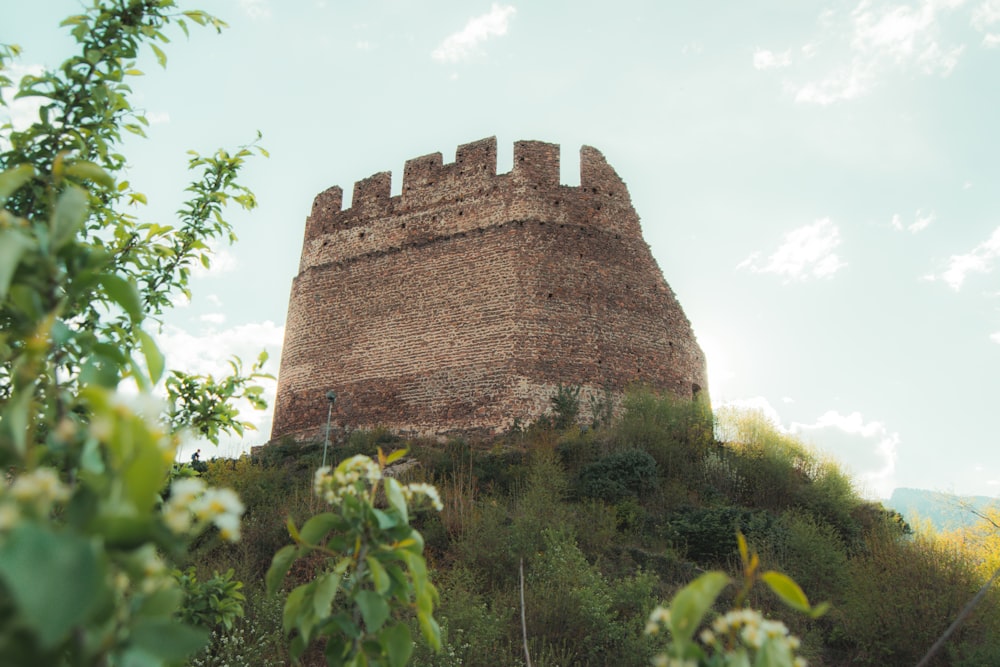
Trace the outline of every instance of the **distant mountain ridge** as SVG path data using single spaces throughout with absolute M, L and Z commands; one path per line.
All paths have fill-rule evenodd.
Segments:
M 916 522 L 930 521 L 936 531 L 948 531 L 976 524 L 980 519 L 969 508 L 981 511 L 988 508 L 1000 509 L 1000 498 L 984 496 L 961 496 L 934 491 L 905 488 L 896 488 L 888 501 L 882 501 L 885 506 L 898 512 L 912 525 Z

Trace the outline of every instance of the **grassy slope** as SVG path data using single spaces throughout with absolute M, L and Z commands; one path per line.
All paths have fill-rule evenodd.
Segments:
M 795 577 L 813 601 L 831 600 L 835 610 L 815 622 L 800 618 L 763 593 L 753 604 L 784 620 L 800 636 L 812 665 L 914 665 L 980 585 L 981 576 L 963 552 L 931 538 L 910 536 L 898 515 L 859 498 L 840 468 L 775 430 L 759 416 L 747 415 L 728 424 L 729 443 L 717 443 L 712 414 L 702 406 L 641 394 L 630 397 L 623 415 L 612 424 L 555 429 L 560 416 L 490 442 L 398 442 L 387 433 L 356 433 L 335 448 L 336 458 L 406 445 L 417 464 L 404 475 L 439 486 L 445 511 L 417 517 L 441 594 L 440 614 L 449 646 L 436 657 L 419 646 L 413 665 L 513 665 L 523 663 L 517 574 L 524 563 L 528 632 L 534 665 L 646 665 L 654 647 L 640 634 L 649 610 L 704 569 L 734 567 L 736 530 L 742 531 L 767 566 Z M 207 473 L 213 482 L 236 487 L 248 506 L 242 542 L 234 547 L 206 542 L 194 562 L 206 572 L 234 567 L 249 589 L 249 616 L 263 638 L 249 665 L 281 660 L 275 609 L 261 598 L 260 585 L 273 553 L 289 541 L 282 525 L 287 514 L 301 520 L 321 509 L 309 493 L 312 472 L 319 463 L 320 447 L 271 447 L 262 461 L 215 462 Z M 1000 601 L 995 593 L 959 632 L 938 664 L 1000 665 Z M 292 573 L 304 581 L 311 572 Z

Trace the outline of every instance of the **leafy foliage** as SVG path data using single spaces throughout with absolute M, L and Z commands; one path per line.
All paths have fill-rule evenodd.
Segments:
M 658 486 L 658 475 L 656 462 L 647 451 L 632 449 L 614 452 L 605 457 L 583 467 L 578 477 L 577 486 L 581 495 L 599 499 L 614 503 L 628 496 L 641 497 Z
M 186 624 L 203 627 L 210 630 L 220 626 L 226 630 L 232 630 L 237 619 L 244 616 L 243 604 L 245 597 L 241 591 L 243 583 L 233 579 L 234 570 L 230 569 L 221 575 L 216 571 L 211 578 L 204 581 L 199 581 L 194 567 L 190 567 L 182 571 L 175 569 L 172 573 L 184 594 L 184 601 L 178 617 Z
M 435 650 L 440 647 L 440 627 L 432 615 L 438 592 L 428 578 L 421 535 L 409 525 L 409 503 L 426 497 L 438 510 L 442 509 L 435 488 L 422 484 L 401 485 L 395 478 L 382 476 L 384 467 L 406 453 L 400 449 L 387 457 L 379 453 L 378 463 L 360 454 L 341 462 L 335 470 L 320 467 L 315 478 L 315 493 L 331 506 L 332 511 L 316 514 L 299 528 L 290 520 L 287 527 L 295 543 L 276 552 L 266 580 L 269 593 L 277 592 L 294 561 L 317 553 L 327 562 L 318 577 L 291 590 L 285 605 L 283 626 L 286 634 L 295 634 L 291 639 L 291 657 L 296 661 L 315 638 L 326 637 L 325 655 L 328 665 L 383 665 L 399 667 L 407 663 L 414 648 L 409 627 L 401 617 L 404 612 L 415 613 L 423 635 Z M 383 490 L 388 507 L 376 508 L 376 497 Z
M 141 134 L 148 121 L 131 107 L 129 78 L 141 75 L 134 62 L 147 46 L 163 65 L 167 29 L 172 23 L 186 31 L 189 22 L 221 29 L 224 23 L 200 11 L 178 12 L 172 0 L 121 2 L 96 0 L 85 13 L 65 20 L 79 51 L 55 69 L 20 79 L 15 96 L 40 98 L 39 116 L 29 127 L 0 126 L 0 462 L 14 481 L 0 489 L 0 658 L 4 664 L 86 665 L 175 663 L 204 645 L 207 631 L 175 621 L 184 597 L 163 560 L 179 558 L 196 537 L 210 530 L 227 539 L 238 539 L 242 505 L 232 492 L 209 488 L 194 477 L 174 480 L 165 503 L 159 491 L 166 488 L 182 429 L 193 428 L 208 436 L 241 428 L 220 405 L 237 397 L 260 398 L 252 383 L 259 370 L 215 384 L 196 378 L 171 394 L 178 407 L 168 410 L 149 394 L 166 373 L 166 362 L 148 328 L 178 294 L 187 294 L 192 264 L 210 264 L 210 241 L 236 238 L 223 213 L 230 202 L 251 210 L 255 198 L 236 178 L 253 148 L 190 157 L 193 179 L 175 225 L 140 220 L 132 211 L 148 199 L 120 177 L 127 160 L 121 152 L 123 133 Z M 5 72 L 20 48 L 0 46 L 0 87 L 16 86 Z M 201 413 L 185 409 L 210 394 L 217 410 Z M 136 383 L 139 397 L 126 399 L 118 387 L 125 380 Z

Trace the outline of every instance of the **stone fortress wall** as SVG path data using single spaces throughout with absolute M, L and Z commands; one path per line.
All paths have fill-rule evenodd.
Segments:
M 378 173 L 355 184 L 351 208 L 342 211 L 342 188 L 332 187 L 317 196 L 307 221 L 299 271 L 292 285 L 271 439 L 322 437 L 327 419 L 327 391 L 336 391 L 333 424 L 355 428 L 385 427 L 409 435 L 498 432 L 545 414 L 558 384 L 579 385 L 596 394 L 607 387 L 618 395 L 633 384 L 647 385 L 686 398 L 707 390 L 705 359 L 688 321 L 644 241 L 627 188 L 599 151 L 585 145 L 580 152 L 580 186 L 560 185 L 559 145 L 533 141 L 516 142 L 511 173 L 496 174 L 496 138 L 458 146 L 455 163 L 443 164 L 441 152 L 406 161 L 400 196 L 390 196 L 390 172 Z

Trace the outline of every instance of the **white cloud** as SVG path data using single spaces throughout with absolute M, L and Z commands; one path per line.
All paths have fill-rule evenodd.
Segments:
M 827 411 L 810 424 L 794 422 L 785 428 L 778 412 L 765 397 L 758 396 L 721 403 L 716 410 L 718 439 L 728 442 L 752 439 L 760 424 L 773 427 L 777 432 L 805 439 L 818 450 L 828 456 L 860 485 L 860 491 L 876 498 L 888 498 L 896 485 L 895 475 L 901 441 L 899 434 L 890 430 L 880 421 L 866 421 L 860 412 L 842 414 L 834 410 Z
M 704 50 L 703 45 L 699 42 L 695 41 L 684 44 L 681 49 L 681 54 L 686 57 L 689 56 L 697 56 L 702 54 Z
M 989 273 L 1000 256 L 1000 226 L 993 233 L 990 238 L 976 246 L 972 251 L 959 255 L 952 255 L 949 260 L 948 267 L 939 277 L 943 280 L 953 289 L 959 291 L 969 273 Z
M 971 22 L 973 27 L 977 30 L 983 33 L 983 45 L 988 48 L 994 48 L 1000 45 L 1000 9 L 1000 0 L 986 0 L 980 4 L 973 10 Z
M 843 15 L 828 11 L 821 15 L 822 42 L 833 47 L 825 49 L 828 53 L 839 48 L 843 53 L 840 64 L 834 64 L 826 74 L 803 81 L 785 84 L 797 103 L 826 105 L 855 99 L 872 90 L 884 76 L 893 72 L 915 70 L 926 75 L 948 76 L 957 65 L 965 47 L 961 44 L 947 44 L 942 41 L 940 23 L 942 16 L 962 4 L 962 0 L 922 0 L 914 5 L 885 3 L 877 4 L 868 0 L 862 0 L 851 12 Z M 817 52 L 816 40 L 802 47 L 803 55 L 812 56 Z
M 33 123 L 39 120 L 39 110 L 44 102 L 44 98 L 34 97 L 14 98 L 22 78 L 27 75 L 38 76 L 44 73 L 44 67 L 40 65 L 21 65 L 17 63 L 10 63 L 6 69 L 5 74 L 14 84 L 9 88 L 5 88 L 2 93 L 6 107 L 0 107 L 0 124 L 9 119 L 15 131 L 22 131 L 28 128 Z M 8 144 L 0 136 L 4 146 Z
M 226 247 L 218 249 L 213 248 L 210 257 L 210 266 L 206 269 L 200 262 L 196 262 L 192 267 L 191 272 L 192 276 L 200 278 L 212 276 L 216 276 L 234 271 L 238 265 L 238 261 L 235 255 Z
M 925 229 L 935 220 L 935 216 L 933 212 L 924 215 L 922 211 L 918 210 L 915 214 L 913 223 L 908 224 L 904 224 L 902 217 L 898 214 L 894 214 L 891 223 L 892 228 L 897 231 L 906 231 L 915 234 Z
M 170 117 L 169 112 L 163 111 L 157 111 L 153 112 L 146 113 L 146 118 L 151 125 L 165 124 L 170 122 Z
M 220 325 L 225 323 L 226 319 L 225 314 L 221 313 L 207 313 L 199 316 L 199 321 L 204 322 L 210 324 Z
M 737 269 L 746 268 L 756 273 L 770 273 L 785 277 L 788 280 L 804 280 L 808 278 L 828 278 L 846 265 L 834 251 L 841 243 L 838 227 L 828 218 L 822 218 L 811 224 L 796 229 L 786 234 L 783 243 L 762 264 L 758 251 L 752 254 L 737 266 Z
M 865 491 L 871 493 L 877 498 L 888 498 L 896 485 L 895 474 L 901 440 L 898 432 L 891 432 L 882 422 L 865 420 L 859 411 L 844 415 L 833 409 L 823 414 L 813 424 L 792 423 L 791 432 L 802 436 L 809 435 L 816 444 L 854 475 Z
M 516 13 L 516 7 L 508 5 L 493 4 L 490 12 L 470 19 L 462 30 L 448 36 L 431 54 L 434 60 L 445 63 L 465 60 L 474 54 L 478 45 L 493 36 L 501 36 L 506 34 L 511 17 Z
M 800 86 L 790 86 L 796 103 L 810 103 L 825 106 L 836 102 L 854 99 L 868 92 L 873 85 L 874 79 L 870 67 L 866 67 L 865 63 L 856 60 L 848 67 L 838 69 L 822 79 L 806 83 Z
M 268 0 L 240 0 L 240 6 L 246 15 L 253 20 L 263 19 L 267 19 L 271 17 L 271 11 Z
M 791 51 L 789 50 L 779 53 L 775 53 L 769 50 L 763 49 L 759 49 L 754 52 L 753 59 L 753 65 L 755 69 L 762 70 L 787 67 L 791 65 Z

